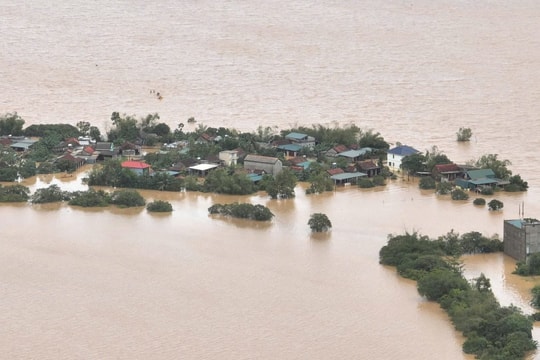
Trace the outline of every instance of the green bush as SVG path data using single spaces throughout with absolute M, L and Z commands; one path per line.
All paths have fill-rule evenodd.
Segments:
M 172 212 L 173 210 L 172 206 L 169 202 L 160 200 L 155 200 L 157 201 L 150 202 L 146 207 L 149 212 Z
M 315 232 L 322 232 L 326 231 L 332 227 L 332 223 L 326 215 L 322 213 L 313 213 L 315 214 L 311 214 L 308 224 L 312 231 Z
M 453 189 L 455 190 L 451 191 L 451 196 L 452 200 L 467 200 L 469 197 L 468 193 L 461 189 Z
M 363 188 L 370 188 L 375 187 L 375 185 L 370 179 L 366 178 L 362 178 L 358 180 L 358 187 Z
M 97 191 L 93 189 L 90 189 L 87 191 L 76 192 L 72 193 L 72 199 L 67 203 L 70 205 L 85 207 L 105 207 L 109 205 L 110 199 L 108 194 L 102 190 Z
M 489 196 L 494 194 L 494 192 L 493 188 L 489 187 L 483 187 L 480 192 L 482 195 Z
M 429 176 L 424 176 L 426 177 L 422 177 L 419 182 L 419 188 L 422 189 L 435 189 L 436 187 L 436 182 L 433 178 Z
M 475 200 L 474 198 L 473 204 L 476 205 L 484 206 L 486 204 L 486 200 L 483 198 L 476 198 Z
M 490 210 L 495 211 L 502 209 L 504 206 L 503 202 L 499 201 L 500 200 L 492 199 L 488 204 L 489 211 Z
M 439 195 L 446 195 L 452 192 L 453 187 L 452 183 L 445 181 L 443 182 L 438 183 L 436 188 Z
M 221 214 L 221 215 L 254 220 L 259 221 L 270 221 L 274 215 L 268 208 L 262 205 L 254 205 L 246 203 L 241 204 L 236 202 L 231 204 L 215 204 L 208 208 L 209 214 Z
M 377 175 L 372 178 L 373 185 L 374 184 L 376 186 L 382 186 L 386 185 L 385 181 L 385 177 L 381 175 Z
M 70 195 L 68 192 L 62 191 L 58 185 L 53 184 L 46 188 L 37 189 L 31 197 L 30 201 L 35 204 L 39 204 L 57 202 L 65 201 L 70 199 Z
M 29 189 L 23 185 L 19 185 L 5 186 L 0 185 L 0 202 L 26 202 L 29 198 Z
M 111 194 L 110 199 L 110 203 L 118 206 L 123 208 L 144 206 L 146 202 L 140 193 L 135 190 L 116 190 Z

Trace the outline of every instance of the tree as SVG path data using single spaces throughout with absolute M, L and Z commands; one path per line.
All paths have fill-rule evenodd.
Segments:
M 334 184 L 331 178 L 321 172 L 309 178 L 312 185 L 306 190 L 306 194 L 313 194 L 322 193 L 326 191 L 332 191 L 334 188 Z
M 359 144 L 360 147 L 368 147 L 378 149 L 389 149 L 389 144 L 384 139 L 381 134 L 370 129 L 364 132 L 360 135 Z
M 86 121 L 80 121 L 78 122 L 77 122 L 76 126 L 79 130 L 79 131 L 82 136 L 86 136 L 89 134 L 91 126 L 90 122 Z
M 492 199 L 488 204 L 488 209 L 494 211 L 496 211 L 502 209 L 504 205 L 503 202 L 500 201 L 496 199 Z
M 147 211 L 152 212 L 172 212 L 173 210 L 172 206 L 169 202 L 160 200 L 156 200 L 156 201 L 151 202 L 146 206 Z
M 145 205 L 145 201 L 141 194 L 135 190 L 117 190 L 112 193 L 110 197 L 110 203 L 111 203 L 123 208 L 130 207 L 136 207 Z
M 33 193 L 29 200 L 34 204 L 38 204 L 56 202 L 60 202 L 65 200 L 69 200 L 69 196 L 66 192 L 62 191 L 58 185 L 53 184 L 46 188 L 42 188 L 38 189 Z
M 322 213 L 312 213 L 308 222 L 309 226 L 313 232 L 322 232 L 326 231 L 332 227 L 332 223 L 326 215 Z
M 419 153 L 415 153 L 405 157 L 402 161 L 401 166 L 402 169 L 412 175 L 425 170 L 426 158 L 424 154 Z
M 460 127 L 457 133 L 456 132 L 457 140 L 457 141 L 461 142 L 470 141 L 470 139 L 472 135 L 472 131 L 470 128 L 466 128 Z
M 436 181 L 430 176 L 425 176 L 421 178 L 419 182 L 419 188 L 422 189 L 435 189 L 437 184 L 436 185 Z
M 512 163 L 508 160 L 499 160 L 497 154 L 485 154 L 475 162 L 475 166 L 482 169 L 491 169 L 494 173 L 496 178 L 503 179 L 508 179 L 512 174 L 511 170 L 507 168 Z
M 23 134 L 23 126 L 25 122 L 16 112 L 12 113 L 7 113 L 0 117 L 0 136 L 5 135 L 19 136 Z
M 274 177 L 266 177 L 264 184 L 265 189 L 272 199 L 286 199 L 295 197 L 294 189 L 296 185 L 297 181 L 295 174 L 291 170 L 287 169 L 284 169 Z
M 425 296 L 428 300 L 437 301 L 454 289 L 467 290 L 469 289 L 469 284 L 461 275 L 451 270 L 441 269 L 437 269 L 428 273 L 419 279 L 417 284 L 420 295 Z
M 101 133 L 98 127 L 94 126 L 91 126 L 88 134 L 90 138 L 96 141 L 100 141 L 102 140 L 101 135 Z
M 470 197 L 469 196 L 464 190 L 457 188 L 451 191 L 451 196 L 452 200 L 466 200 Z
M 426 151 L 425 158 L 425 167 L 427 171 L 431 172 L 435 166 L 435 165 L 442 164 L 447 164 L 451 163 L 451 161 L 443 152 L 439 150 L 437 146 L 432 146 L 431 150 Z

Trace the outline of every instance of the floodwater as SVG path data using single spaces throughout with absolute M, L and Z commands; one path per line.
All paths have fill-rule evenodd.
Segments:
M 498 213 L 419 190 L 415 181 L 399 178 L 383 188 L 365 190 L 349 187 L 318 196 L 306 196 L 302 185 L 297 186 L 295 200 L 273 201 L 261 194 L 239 197 L 192 193 L 143 192 L 145 198 L 170 200 L 175 211 L 168 215 L 152 215 L 143 210 L 98 209 L 84 210 L 64 205 L 0 205 L 0 350 L 3 358 L 22 359 L 471 359 L 460 351 L 463 339 L 437 305 L 420 298 L 413 282 L 399 278 L 393 269 L 378 265 L 378 253 L 388 234 L 414 230 L 435 237 L 450 231 L 501 234 L 503 219 L 516 218 L 523 203 L 526 217 L 540 217 L 540 170 L 535 162 L 540 128 L 540 40 L 537 35 L 540 21 L 540 5 L 533 1 L 389 1 L 379 4 L 366 1 L 168 1 L 58 1 L 54 4 L 1 0 L 0 113 L 17 111 L 29 123 L 89 121 L 106 131 L 112 111 L 142 116 L 156 111 L 172 128 L 194 115 L 198 126 L 225 126 L 250 131 L 262 126 L 357 124 L 360 128 L 378 130 L 388 141 L 405 143 L 423 151 L 435 145 L 458 164 L 491 152 L 512 161 L 511 170 L 529 182 L 530 190 L 522 194 L 496 194 L 506 207 Z M 501 304 L 514 304 L 531 314 L 529 290 L 537 279 L 521 279 L 511 274 L 516 262 L 500 254 L 465 257 L 465 273 L 470 278 L 486 273 Z M 206 209 L 214 203 L 244 201 L 266 205 L 277 215 L 269 225 L 210 217 Z M 84 171 L 72 176 L 42 176 L 25 181 L 32 190 L 55 183 L 68 190 L 80 189 Z M 330 234 L 311 236 L 307 223 L 310 213 L 325 212 L 334 224 Z M 457 144 L 454 136 L 459 127 L 470 127 L 474 133 L 471 143 Z M 160 101 L 150 90 L 156 90 L 164 97 Z M 540 341 L 540 326 L 533 331 Z

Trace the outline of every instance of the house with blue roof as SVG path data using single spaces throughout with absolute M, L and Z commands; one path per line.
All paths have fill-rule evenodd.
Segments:
M 337 155 L 339 157 L 344 157 L 348 159 L 349 161 L 354 162 L 361 160 L 364 156 L 372 152 L 373 149 L 368 147 L 367 147 L 355 150 L 349 150 L 342 152 Z
M 405 145 L 401 145 L 390 149 L 387 152 L 387 164 L 389 168 L 400 169 L 403 159 L 409 156 L 420 152 L 412 147 Z

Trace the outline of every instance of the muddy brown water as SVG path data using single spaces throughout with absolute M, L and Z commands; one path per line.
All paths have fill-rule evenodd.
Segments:
M 258 125 L 281 129 L 296 125 L 341 125 L 353 123 L 380 132 L 387 141 L 405 143 L 423 151 L 435 145 L 458 164 L 491 152 L 512 161 L 511 170 L 530 182 L 528 193 L 495 195 L 506 207 L 498 213 L 419 190 L 415 182 L 400 178 L 381 188 L 365 190 L 349 187 L 317 196 L 306 196 L 300 184 L 294 200 L 273 201 L 260 194 L 238 197 L 193 193 L 142 192 L 146 198 L 171 201 L 175 211 L 168 215 L 152 215 L 141 209 L 82 209 L 61 205 L 0 205 L 0 352 L 9 359 L 452 359 L 471 359 L 461 352 L 462 339 L 437 305 L 420 298 L 413 283 L 398 277 L 393 269 L 378 265 L 378 253 L 388 234 L 414 230 L 435 237 L 450 230 L 501 234 L 503 219 L 518 217 L 521 203 L 528 217 L 540 217 L 540 171 L 536 162 L 540 124 L 540 41 L 537 35 L 540 6 L 535 2 L 440 2 L 418 1 L 375 4 L 365 1 L 325 2 L 162 1 L 155 3 L 136 1 L 103 2 L 61 1 L 53 5 L 0 0 L 2 51 L 0 55 L 0 113 L 16 111 L 30 124 L 86 120 L 106 131 L 113 110 L 141 116 L 155 112 L 172 127 L 194 115 L 197 126 L 225 126 L 253 132 Z M 463 258 L 467 277 L 486 273 L 501 304 L 515 304 L 530 314 L 529 290 L 537 280 L 512 276 L 515 261 L 497 253 Z M 267 205 L 277 215 L 270 225 L 210 217 L 206 208 L 217 202 L 245 201 Z M 24 181 L 33 190 L 55 183 L 67 190 L 81 189 L 82 171 L 74 176 L 41 176 Z M 306 222 L 313 211 L 326 213 L 334 225 L 330 234 L 311 236 Z M 455 132 L 464 125 L 474 131 L 470 143 L 456 144 Z M 149 90 L 158 90 L 164 97 L 159 101 Z M 539 327 L 534 328 L 535 339 L 540 339 Z

